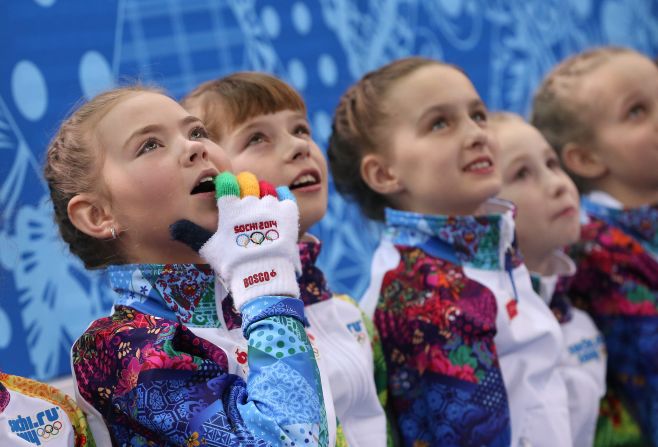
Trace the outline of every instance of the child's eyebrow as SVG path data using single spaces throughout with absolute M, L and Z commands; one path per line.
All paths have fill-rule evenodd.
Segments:
M 629 107 L 638 100 L 642 99 L 647 95 L 643 91 L 637 88 L 632 89 L 634 90 L 629 91 L 620 98 L 619 104 L 621 109 L 624 110 Z
M 150 124 L 136 130 L 126 139 L 124 143 L 124 147 L 128 146 L 131 141 L 136 138 L 146 134 L 163 130 L 165 126 L 158 124 Z M 188 115 L 180 121 L 179 126 L 184 127 L 191 123 L 196 122 L 202 123 L 200 119 L 192 115 Z
M 441 104 L 436 104 L 428 108 L 420 115 L 419 120 L 420 122 L 424 119 L 429 115 L 436 113 L 454 113 L 454 111 L 458 109 L 459 105 L 452 103 L 445 103 Z M 477 108 L 481 108 L 485 107 L 484 103 L 480 98 L 469 100 L 466 104 L 466 109 L 471 110 Z
M 505 164 L 504 169 L 508 169 L 519 163 L 524 161 L 528 158 L 528 154 L 524 153 L 522 153 L 517 155 L 508 162 Z
M 542 151 L 544 156 L 554 157 L 558 157 L 559 158 L 557 153 L 556 152 L 553 148 L 549 146 L 545 146 Z
M 453 112 L 457 107 L 452 104 L 438 104 L 429 107 L 419 116 L 417 121 L 420 122 L 424 121 L 428 116 L 436 114 L 449 114 Z
M 262 120 L 258 119 L 253 120 L 252 118 L 248 124 L 244 125 L 239 125 L 234 128 L 234 131 L 240 132 L 241 133 L 246 132 L 258 127 L 262 126 L 263 124 Z
M 478 98 L 476 99 L 474 99 L 469 102 L 469 108 L 478 108 L 483 107 L 481 108 L 486 108 L 486 106 L 482 100 Z
M 265 125 L 271 125 L 266 119 L 268 114 L 262 114 L 248 119 L 249 123 L 245 125 L 243 124 L 235 127 L 236 131 L 241 133 L 252 129 L 258 127 Z M 303 112 L 299 111 L 293 111 L 292 119 L 297 120 L 302 120 L 308 123 L 308 118 Z

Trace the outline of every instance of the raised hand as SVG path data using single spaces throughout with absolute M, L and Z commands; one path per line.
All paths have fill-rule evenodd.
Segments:
M 298 297 L 299 293 L 296 276 L 301 270 L 297 244 L 298 232 L 298 209 L 293 195 L 286 186 L 275 188 L 267 182 L 259 182 L 253 174 L 246 172 L 240 173 L 237 177 L 227 171 L 215 177 L 215 185 L 219 218 L 217 233 L 213 234 L 189 221 L 178 221 L 170 227 L 173 238 L 193 247 L 214 269 L 223 283 L 232 293 L 235 305 L 238 309 L 250 299 L 265 295 Z

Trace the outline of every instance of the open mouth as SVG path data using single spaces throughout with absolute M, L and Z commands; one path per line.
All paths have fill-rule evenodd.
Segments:
M 316 172 L 305 172 L 300 175 L 289 185 L 289 189 L 292 190 L 303 188 L 316 185 L 320 183 L 320 175 Z
M 199 183 L 193 188 L 190 194 L 193 195 L 202 193 L 213 192 L 215 191 L 215 185 L 212 176 L 208 176 L 200 179 Z
M 464 167 L 462 171 L 471 172 L 486 171 L 493 167 L 493 162 L 489 158 L 483 157 L 475 160 Z

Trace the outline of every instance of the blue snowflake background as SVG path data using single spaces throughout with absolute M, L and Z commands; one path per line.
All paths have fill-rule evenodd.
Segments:
M 324 147 L 330 131 L 331 115 L 341 93 L 364 73 L 401 56 L 420 54 L 463 66 L 490 108 L 526 113 L 532 92 L 546 71 L 565 56 L 598 44 L 628 45 L 652 57 L 658 53 L 658 0 L 222 0 L 121 0 L 97 2 L 78 0 L 6 0 L 0 6 L 0 246 L 0 370 L 44 380 L 69 373 L 69 347 L 92 320 L 107 313 L 111 303 L 102 275 L 86 272 L 58 238 L 40 171 L 45 148 L 58 124 L 77 102 L 126 80 L 137 79 L 159 83 L 178 98 L 203 81 L 238 70 L 264 70 L 283 77 L 305 95 L 316 140 Z M 370 258 L 380 228 L 362 219 L 356 209 L 332 192 L 328 214 L 313 230 L 324 242 L 321 262 L 333 289 L 358 298 L 367 285 Z

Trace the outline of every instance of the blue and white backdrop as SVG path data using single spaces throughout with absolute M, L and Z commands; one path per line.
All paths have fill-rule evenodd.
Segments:
M 41 171 L 44 149 L 58 124 L 80 98 L 87 98 L 128 78 L 158 82 L 178 98 L 200 82 L 241 69 L 262 70 L 282 76 L 304 94 L 309 106 L 309 117 L 319 144 L 323 147 L 330 131 L 331 114 L 342 91 L 364 73 L 400 56 L 420 54 L 458 64 L 467 71 L 490 108 L 526 112 L 531 93 L 542 76 L 556 61 L 586 47 L 607 43 L 631 46 L 652 57 L 658 53 L 658 0 L 263 0 L 123 0 L 90 2 L 86 0 L 4 0 L 0 9 L 0 370 L 44 380 L 69 373 L 69 347 L 91 320 L 108 312 L 110 300 L 100 275 L 88 273 L 59 240 Z M 325 243 L 321 261 L 334 289 L 358 297 L 367 284 L 369 257 L 375 243 L 377 227 L 362 220 L 353 206 L 332 193 L 327 216 L 314 230 Z

